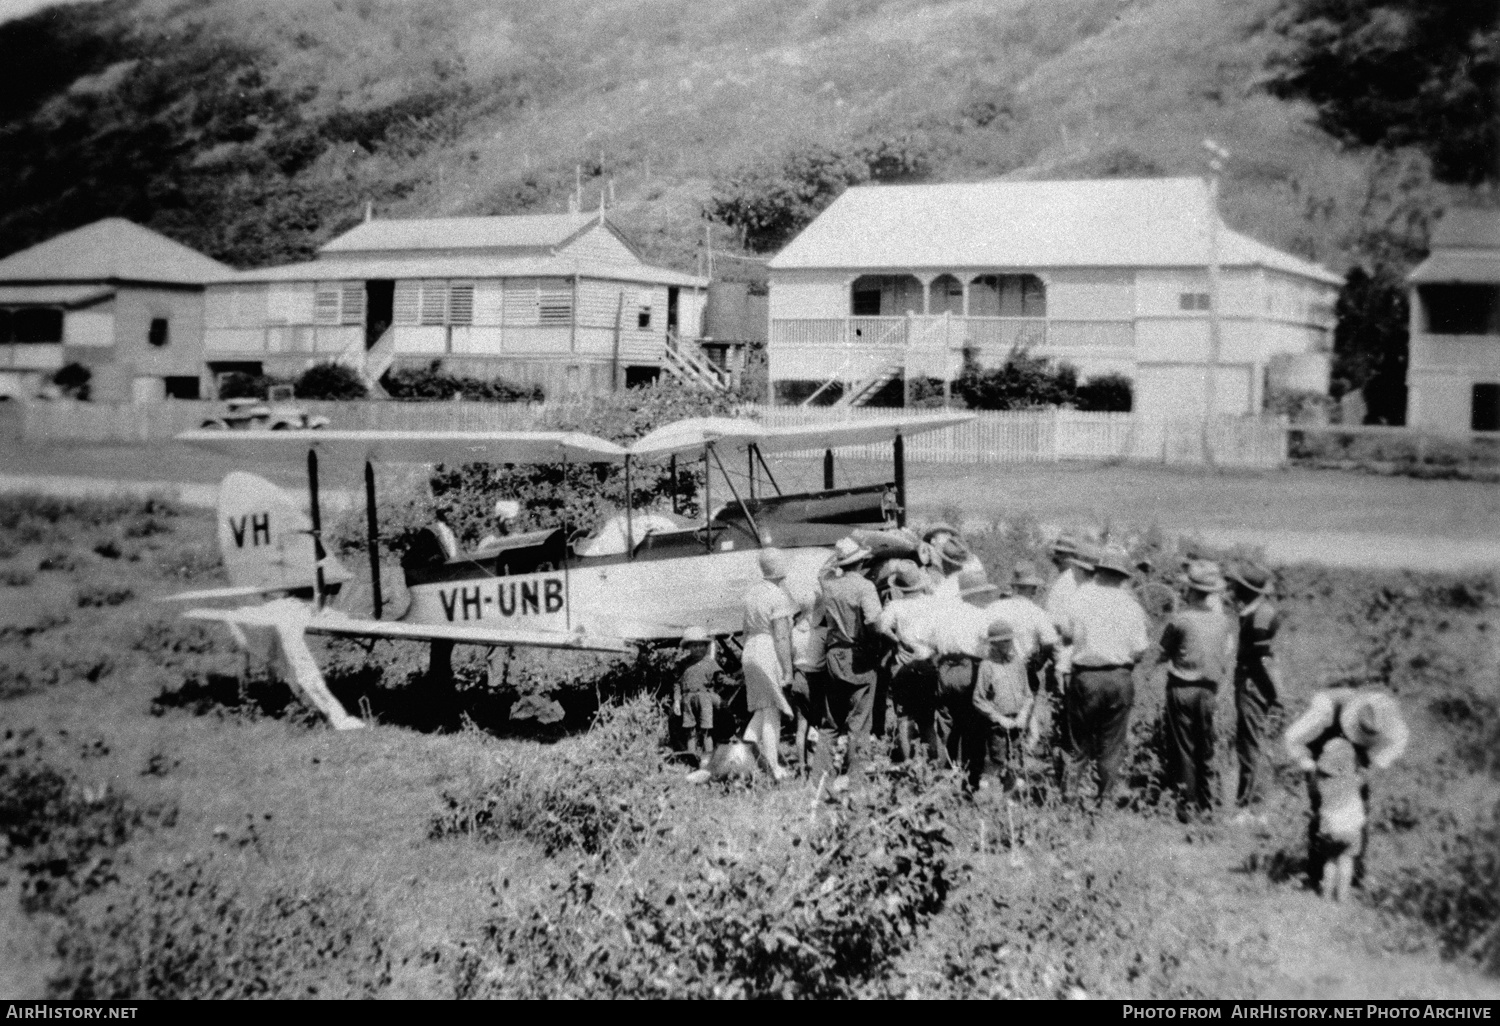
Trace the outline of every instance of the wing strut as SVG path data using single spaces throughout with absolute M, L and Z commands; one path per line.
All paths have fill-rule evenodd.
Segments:
M 373 597 L 373 617 L 377 620 L 381 619 L 383 611 L 383 599 L 380 573 L 378 528 L 376 502 L 375 478 L 372 462 L 366 461 L 364 471 L 365 488 L 367 509 L 367 543 L 369 556 Z
M 904 453 L 904 441 L 902 433 L 896 432 L 893 442 L 894 472 L 897 506 L 896 515 L 898 527 L 904 527 L 906 522 L 906 487 Z
M 310 448 L 307 457 L 307 469 L 309 486 L 310 509 L 314 546 L 315 568 L 315 607 L 321 610 L 324 605 L 326 585 L 324 570 L 324 562 L 326 555 L 321 536 L 321 519 L 317 451 Z
M 729 489 L 735 501 L 740 507 L 757 539 L 757 543 L 760 544 L 761 534 L 752 514 L 730 479 L 729 475 L 711 441 L 705 447 L 707 452 L 712 453 L 715 463 L 717 463 Z
M 834 482 L 834 461 L 833 450 L 830 448 L 825 450 L 823 466 L 824 489 L 831 490 L 835 487 Z
M 782 494 L 782 492 L 758 445 L 752 443 L 750 450 L 764 471 L 767 479 L 775 490 L 778 496 Z
M 633 560 L 634 552 L 633 521 L 632 517 L 633 495 L 631 484 L 631 456 L 627 453 L 624 458 L 625 500 L 627 547 L 627 560 Z

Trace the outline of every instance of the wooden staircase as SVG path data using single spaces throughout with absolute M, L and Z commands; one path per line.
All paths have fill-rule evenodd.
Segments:
M 731 386 L 728 374 L 698 353 L 692 352 L 689 347 L 673 336 L 668 336 L 663 352 L 662 368 L 670 375 L 683 383 L 719 392 L 728 391 Z
M 831 405 L 835 407 L 863 407 L 893 380 L 902 374 L 904 365 L 900 362 L 892 362 L 864 380 L 851 384 Z

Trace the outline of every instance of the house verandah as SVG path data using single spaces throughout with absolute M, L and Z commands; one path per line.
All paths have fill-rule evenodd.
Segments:
M 246 272 L 207 291 L 203 350 L 215 377 L 240 369 L 287 375 L 324 360 L 357 368 L 372 384 L 390 370 L 426 366 L 436 360 L 453 373 L 539 385 L 555 397 L 603 392 L 654 379 L 662 371 L 716 385 L 718 376 L 692 343 L 701 336 L 707 280 L 643 262 L 609 222 L 570 215 L 367 222 L 324 247 L 316 261 Z
M 1227 229 L 1212 207 L 1205 184 L 1191 179 L 1042 182 L 989 182 L 926 186 L 851 187 L 770 262 L 769 360 L 773 391 L 787 401 L 840 392 L 839 404 L 859 405 L 900 378 L 954 378 L 968 356 L 987 368 L 1000 365 L 1016 349 L 1073 365 L 1084 379 L 1114 373 L 1134 379 L 1137 403 L 1174 416 L 1200 409 L 1212 394 L 1216 413 L 1258 412 L 1269 389 L 1326 390 L 1333 303 L 1340 279 L 1327 270 Z

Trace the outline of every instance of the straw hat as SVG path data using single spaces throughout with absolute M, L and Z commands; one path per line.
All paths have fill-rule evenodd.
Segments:
M 1269 594 L 1274 586 L 1272 575 L 1268 569 L 1256 563 L 1247 561 L 1231 567 L 1226 574 L 1228 579 L 1258 594 Z
M 1193 591 L 1205 594 L 1215 594 L 1224 590 L 1225 584 L 1218 567 L 1215 563 L 1205 560 L 1196 560 L 1189 564 L 1183 579 L 1184 584 Z
M 1002 641 L 1014 640 L 1015 632 L 1010 623 L 1003 619 L 996 619 L 987 627 L 986 638 L 990 645 Z
M 991 595 L 998 594 L 1001 589 L 989 581 L 986 573 L 982 570 L 962 570 L 957 577 L 960 598 L 968 599 L 982 595 Z
M 964 543 L 955 537 L 944 540 L 935 550 L 935 553 L 941 563 L 953 570 L 957 570 L 963 567 L 971 557 L 970 551 Z
M 1072 536 L 1068 534 L 1062 534 L 1051 544 L 1050 551 L 1055 556 L 1073 556 L 1079 552 L 1079 542 Z
M 1377 748 L 1390 741 L 1397 734 L 1400 717 L 1399 708 L 1394 699 L 1380 692 L 1360 692 L 1344 703 L 1340 713 L 1339 722 L 1342 734 L 1358 747 Z
M 842 538 L 835 543 L 832 561 L 835 566 L 841 567 L 848 566 L 869 558 L 871 554 L 871 550 L 859 544 L 851 538 Z
M 763 578 L 770 581 L 779 581 L 786 577 L 789 569 L 787 557 L 781 550 L 773 548 L 767 548 L 760 551 L 759 564 Z
M 1131 573 L 1130 559 L 1128 554 L 1124 550 L 1113 547 L 1107 547 L 1095 554 L 1089 554 L 1089 563 L 1096 572 L 1104 571 L 1114 573 L 1124 577 L 1129 577 Z M 1079 553 L 1080 558 L 1085 557 L 1085 553 Z
M 946 533 L 955 537 L 958 537 L 960 533 L 957 529 L 946 523 L 942 522 L 938 522 L 927 527 L 922 533 L 921 537 L 922 541 L 930 543 L 933 537 L 940 533 Z
M 927 575 L 918 570 L 901 569 L 888 577 L 888 586 L 892 591 L 907 595 L 929 592 L 931 588 L 931 583 Z

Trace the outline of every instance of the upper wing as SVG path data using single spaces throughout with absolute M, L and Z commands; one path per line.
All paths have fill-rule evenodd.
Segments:
M 918 416 L 867 417 L 835 423 L 825 421 L 783 426 L 769 426 L 747 419 L 723 418 L 690 418 L 656 429 L 632 444 L 628 451 L 632 456 L 656 458 L 699 451 L 711 441 L 720 452 L 743 452 L 753 443 L 765 454 L 890 442 L 898 435 L 909 436 L 953 427 L 974 420 L 974 413 Z
M 577 432 L 542 431 L 349 431 L 323 429 L 292 431 L 231 431 L 202 429 L 180 433 L 175 440 L 200 448 L 261 463 L 303 464 L 310 450 L 339 464 L 356 466 L 365 462 L 422 464 L 484 462 L 502 464 L 560 463 L 565 459 L 576 462 L 620 462 L 626 449 L 602 438 Z
M 255 627 L 281 627 L 291 623 L 307 633 L 346 637 L 360 637 L 423 641 L 439 640 L 495 646 L 518 646 L 628 654 L 634 650 L 624 639 L 575 633 L 496 629 L 447 625 L 430 625 L 354 618 L 335 612 L 312 613 L 301 603 L 272 602 L 264 605 L 229 609 L 194 608 L 183 613 L 184 618 Z

